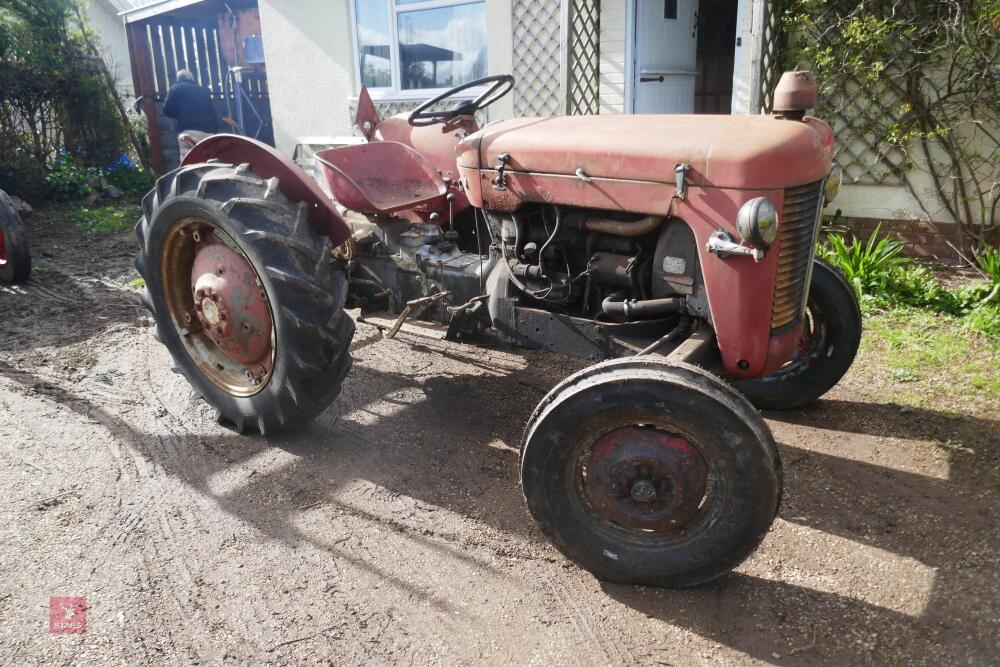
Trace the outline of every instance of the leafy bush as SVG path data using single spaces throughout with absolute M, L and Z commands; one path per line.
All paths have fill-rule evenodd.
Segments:
M 850 241 L 841 236 L 830 233 L 827 237 L 828 247 L 823 249 L 821 256 L 839 269 L 853 289 L 859 301 L 863 301 L 867 298 L 879 298 L 887 296 L 893 271 L 904 264 L 906 260 L 901 255 L 904 243 L 886 237 L 878 238 L 879 226 L 865 244 L 852 235 Z
M 67 200 L 79 196 L 78 180 L 64 160 L 68 154 L 76 164 L 98 170 L 123 151 L 126 143 L 127 133 L 102 74 L 100 62 L 88 50 L 82 31 L 80 5 L 76 0 L 0 0 L 0 155 L 4 164 L 0 166 L 0 187 L 37 203 L 52 198 Z
M 989 304 L 985 304 L 971 311 L 965 319 L 966 326 L 971 330 L 982 335 L 987 338 L 991 339 L 996 345 L 1000 346 L 1000 306 Z
M 984 246 L 980 251 L 976 259 L 979 266 L 994 286 L 1000 286 L 1000 247 L 994 247 Z
M 75 201 L 89 194 L 91 190 L 86 181 L 87 177 L 87 171 L 63 154 L 56 162 L 46 178 L 46 182 L 51 196 L 54 200 L 62 202 Z
M 127 195 L 139 196 L 143 195 L 150 190 L 155 182 L 155 177 L 148 172 L 134 165 L 130 162 L 120 160 L 102 172 L 108 183 L 122 190 Z
M 893 169 L 911 195 L 928 210 L 942 209 L 945 217 L 955 220 L 961 249 L 996 243 L 1000 233 L 996 202 L 1000 173 L 1000 90 L 998 83 L 998 29 L 1000 25 L 1000 4 L 995 0 L 964 2 L 898 2 L 894 0 L 785 0 L 773 4 L 786 32 L 781 57 L 785 69 L 809 68 L 816 74 L 819 91 L 818 116 L 829 118 L 848 113 L 853 133 L 868 143 L 874 155 L 883 156 L 897 151 L 906 157 Z M 932 190 L 923 185 L 925 175 L 935 184 Z
M 865 243 L 852 236 L 848 238 L 831 234 L 817 248 L 817 255 L 828 261 L 843 274 L 850 284 L 864 311 L 894 307 L 915 308 L 956 317 L 965 317 L 967 328 L 1000 343 L 1000 251 L 988 247 L 979 254 L 978 262 L 991 281 L 972 281 L 951 289 L 945 288 L 931 269 L 903 256 L 903 243 L 884 236 L 880 238 L 877 229 Z

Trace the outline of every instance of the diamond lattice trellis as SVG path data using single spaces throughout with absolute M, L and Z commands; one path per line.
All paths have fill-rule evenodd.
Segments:
M 786 38 L 781 21 L 781 7 L 775 2 L 765 1 L 761 40 L 762 45 L 760 63 L 760 113 L 770 113 L 772 109 L 774 91 L 782 72 L 781 59 L 781 52 L 786 42 Z
M 822 103 L 837 137 L 835 160 L 844 169 L 844 183 L 902 185 L 903 171 L 907 156 L 899 145 L 886 141 L 876 129 L 897 122 L 900 112 L 900 99 L 889 82 L 892 74 L 884 73 L 880 78 L 886 82 L 873 89 L 871 83 L 863 83 L 853 78 L 848 79 Z
M 516 79 L 514 94 L 514 110 L 516 116 L 547 116 L 561 114 L 564 110 L 562 94 L 560 83 L 561 0 L 512 0 L 513 53 L 513 73 Z
M 569 36 L 567 66 L 567 112 L 572 115 L 599 114 L 600 22 L 600 0 L 569 0 Z
M 892 71 L 885 71 L 879 78 L 879 83 L 862 82 L 855 78 L 848 78 L 836 89 L 822 93 L 824 97 L 820 100 L 820 113 L 832 126 L 836 135 L 835 161 L 843 168 L 845 183 L 898 185 L 902 183 L 902 177 L 906 156 L 901 147 L 886 141 L 874 129 L 895 121 L 900 109 L 900 97 L 896 91 Z M 782 73 L 781 53 L 787 43 L 787 38 L 781 22 L 783 0 L 774 0 L 765 4 L 764 13 L 760 79 L 760 113 L 771 113 L 774 91 Z M 832 36 L 820 26 L 812 26 L 808 38 L 828 41 Z

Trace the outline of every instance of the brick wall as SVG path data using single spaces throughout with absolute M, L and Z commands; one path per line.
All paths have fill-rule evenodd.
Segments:
M 944 260 L 957 260 L 958 256 L 945 239 L 958 247 L 958 236 L 955 224 L 939 223 L 943 236 L 930 227 L 927 223 L 915 221 L 891 220 L 852 217 L 842 219 L 842 223 L 860 239 L 867 240 L 878 226 L 880 235 L 891 234 L 906 244 L 904 254 L 920 257 L 933 257 Z

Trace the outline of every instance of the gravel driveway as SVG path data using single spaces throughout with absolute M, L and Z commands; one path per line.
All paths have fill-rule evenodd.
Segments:
M 0 517 L 0 655 L 6 664 L 375 663 L 428 664 L 985 664 L 1000 656 L 1000 450 L 1000 409 L 962 415 L 892 405 L 894 387 L 879 385 L 867 371 L 879 359 L 862 359 L 828 398 L 808 410 L 767 416 L 781 449 L 786 475 L 782 514 L 758 551 L 736 572 L 700 589 L 673 591 L 602 584 L 561 557 L 535 528 L 522 501 L 518 480 L 518 450 L 523 424 L 543 394 L 582 363 L 553 355 L 449 343 L 403 333 L 391 342 L 361 323 L 353 347 L 355 362 L 341 398 L 316 421 L 297 432 L 266 439 L 237 436 L 214 423 L 209 406 L 194 399 L 184 379 L 173 374 L 132 289 L 130 234 L 85 238 L 72 229 L 36 229 L 35 248 L 50 247 L 30 285 L 0 289 L 0 485 L 6 497 Z M 87 633 L 53 635 L 49 630 L 49 596 L 87 596 Z

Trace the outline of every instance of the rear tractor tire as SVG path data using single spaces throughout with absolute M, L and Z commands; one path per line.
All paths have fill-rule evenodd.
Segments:
M 852 289 L 838 271 L 825 261 L 816 258 L 806 307 L 806 323 L 797 352 L 791 361 L 767 376 L 734 382 L 735 386 L 758 408 L 779 410 L 799 408 L 811 404 L 836 385 L 849 370 L 856 356 L 862 335 L 862 319 L 860 309 Z
M 214 163 L 186 166 L 165 175 L 143 201 L 144 215 L 135 229 L 140 248 L 135 265 L 145 281 L 143 302 L 156 319 L 155 336 L 170 351 L 175 367 L 216 410 L 219 421 L 232 423 L 240 433 L 250 429 L 266 434 L 303 424 L 320 413 L 334 400 L 351 365 L 349 347 L 355 325 L 343 309 L 347 291 L 347 276 L 331 262 L 331 240 L 312 231 L 306 204 L 291 204 L 281 193 L 276 179 L 265 180 L 252 173 L 247 165 L 235 166 Z
M 12 202 L 5 192 L 0 189 L 0 283 L 13 284 L 26 281 L 30 275 L 31 265 L 30 253 L 26 233 L 22 222 Z
M 603 580 L 680 588 L 704 583 L 730 571 L 753 552 L 771 527 L 780 503 L 782 483 L 781 462 L 769 429 L 749 402 L 721 379 L 698 367 L 649 358 L 622 359 L 598 364 L 573 375 L 550 392 L 537 407 L 526 428 L 522 451 L 522 486 L 530 512 L 546 534 L 565 555 Z

